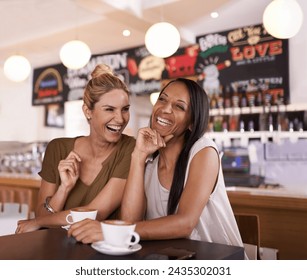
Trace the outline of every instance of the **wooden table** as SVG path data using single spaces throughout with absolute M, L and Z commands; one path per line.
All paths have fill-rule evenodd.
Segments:
M 46 229 L 33 232 L 14 235 L 9 235 L 0 237 L 0 259 L 5 260 L 67 260 L 71 259 L 78 260 L 97 260 L 101 259 L 112 260 L 121 260 L 125 259 L 130 260 L 135 260 L 148 259 L 149 256 L 154 256 L 160 250 L 164 248 L 171 247 L 190 250 L 197 252 L 194 259 L 201 260 L 209 260 L 230 259 L 237 260 L 244 259 L 244 249 L 240 247 L 184 239 L 151 241 L 141 241 L 142 249 L 130 255 L 122 256 L 111 256 L 100 253 L 93 249 L 90 245 L 86 245 L 78 242 L 72 237 L 68 238 L 65 230 L 61 228 L 55 229 Z

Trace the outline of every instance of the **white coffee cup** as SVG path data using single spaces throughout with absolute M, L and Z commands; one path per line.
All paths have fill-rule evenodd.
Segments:
M 72 224 L 88 218 L 89 219 L 96 220 L 97 210 L 84 208 L 78 207 L 80 208 L 74 208 L 70 210 L 70 214 L 67 215 L 66 218 L 67 223 Z
M 101 221 L 101 225 L 104 241 L 106 244 L 114 247 L 127 248 L 136 244 L 140 241 L 140 237 L 138 233 L 134 231 L 136 226 L 136 224 L 135 224 L 120 220 L 106 220 L 102 222 Z M 134 238 L 133 242 L 132 238 Z

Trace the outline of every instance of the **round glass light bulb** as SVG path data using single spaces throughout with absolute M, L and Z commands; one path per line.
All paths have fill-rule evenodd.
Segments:
M 23 56 L 19 55 L 15 55 L 11 56 L 5 61 L 4 66 L 4 73 L 6 77 L 12 81 L 16 82 L 20 82 L 26 80 L 30 74 L 31 70 L 31 66 L 29 61 Z
M 150 94 L 150 101 L 152 105 L 156 105 L 155 104 L 160 94 L 160 92 L 154 92 Z
M 145 45 L 148 51 L 153 55 L 157 57 L 163 58 L 168 57 L 175 53 L 178 49 L 180 44 L 180 36 L 179 32 L 176 27 L 171 24 L 167 22 L 160 22 L 151 26 L 147 31 L 145 35 Z
M 274 0 L 267 6 L 264 12 L 263 17 L 263 22 L 264 26 L 268 33 L 277 38 L 283 39 L 287 39 L 295 36 L 298 32 L 302 24 L 303 20 L 303 13 L 299 5 L 296 0 Z
M 72 69 L 79 69 L 85 66 L 89 61 L 91 56 L 91 52 L 89 47 L 88 46 L 88 45 L 81 41 L 77 40 L 73 40 L 68 42 L 63 45 L 60 51 L 60 58 L 62 62 L 67 68 Z
M 122 36 L 129 37 L 131 34 L 130 30 L 126 29 L 125 30 L 124 29 L 122 33 L 124 35 Z
M 219 16 L 218 12 L 211 12 L 210 16 L 212 17 L 210 18 L 214 18 L 214 19 L 219 17 Z

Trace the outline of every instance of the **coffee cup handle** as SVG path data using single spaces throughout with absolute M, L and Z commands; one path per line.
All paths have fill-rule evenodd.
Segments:
M 72 224 L 73 224 L 72 215 L 70 214 L 69 213 L 66 217 L 66 219 L 67 223 Z M 70 221 L 70 219 L 71 219 L 71 220 Z
M 140 239 L 140 237 L 138 233 L 137 232 L 133 232 L 131 237 L 134 237 L 134 241 L 129 240 L 131 241 L 129 241 L 129 246 L 135 245 L 135 244 L 139 243 Z

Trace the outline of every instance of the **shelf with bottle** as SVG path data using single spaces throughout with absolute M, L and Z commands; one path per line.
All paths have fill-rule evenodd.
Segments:
M 300 103 L 290 104 L 289 96 L 285 94 L 285 90 L 281 87 L 276 86 L 272 86 L 266 83 L 262 84 L 251 81 L 246 84 L 241 84 L 236 82 L 222 86 L 216 91 L 207 91 L 210 105 L 210 116 L 227 115 L 257 114 L 272 112 L 282 112 L 303 111 L 307 110 L 307 103 Z
M 262 143 L 266 143 L 270 142 L 277 143 L 283 143 L 283 141 L 288 139 L 290 142 L 295 143 L 299 141 L 297 140 L 303 139 L 307 139 L 307 132 L 285 132 L 275 131 L 271 132 L 267 131 L 259 131 L 255 132 L 207 132 L 206 135 L 210 138 L 215 141 L 218 146 L 223 147 L 230 147 L 234 145 L 238 145 L 242 147 L 248 147 L 250 141 L 256 140 Z
M 210 110 L 209 115 L 210 115 L 208 131 L 216 138 L 229 138 L 229 137 L 242 139 L 259 138 L 263 141 L 270 139 L 279 140 L 277 139 L 288 138 L 294 139 L 300 137 L 306 138 L 307 124 L 307 103 L 301 103 L 289 104 L 289 97 L 282 87 L 276 87 L 269 84 L 258 84 L 251 81 L 249 84 L 232 83 L 225 86 L 221 86 L 219 92 L 209 92 Z
M 217 139 L 217 138 L 221 139 L 225 138 L 234 139 L 248 138 L 249 139 L 260 139 L 264 142 L 268 141 L 270 139 L 277 141 L 280 139 L 291 139 L 295 141 L 299 139 L 307 139 L 307 131 L 271 131 L 273 132 L 267 131 L 255 131 L 253 132 L 246 131 L 242 132 L 207 132 L 206 135 L 211 138 L 213 139 Z
M 224 114 L 210 115 L 209 123 L 209 127 L 208 131 L 213 132 L 246 132 L 267 131 L 271 132 L 275 131 L 280 132 L 284 131 L 293 132 L 300 132 L 307 131 L 307 107 L 304 107 L 304 104 L 299 104 L 295 106 L 291 105 L 290 110 L 280 110 L 276 111 L 270 107 L 267 110 L 264 106 L 261 111 L 257 111 L 246 113 L 241 113 L 235 114 L 232 110 L 230 114 Z
M 242 142 L 241 145 L 246 146 L 251 139 L 259 139 L 264 143 L 271 141 L 278 143 L 287 137 L 290 141 L 295 142 L 299 139 L 307 139 L 307 110 L 305 111 L 295 111 L 260 113 L 232 115 L 224 115 L 210 116 L 209 127 L 207 134 L 217 142 L 222 143 L 228 146 L 230 142 L 236 139 Z
M 307 103 L 295 103 L 297 104 L 280 105 L 262 106 L 239 107 L 223 108 L 218 108 L 210 109 L 210 113 L 209 111 L 210 116 L 218 116 L 231 115 L 252 114 L 257 114 L 268 113 L 269 111 L 273 113 L 276 112 L 288 112 L 303 111 L 307 110 Z

